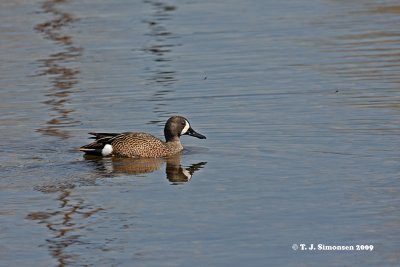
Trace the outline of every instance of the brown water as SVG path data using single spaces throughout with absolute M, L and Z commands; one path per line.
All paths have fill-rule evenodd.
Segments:
M 399 164 L 400 78 L 400 5 L 395 1 L 233 1 L 75 1 L 71 0 L 35 1 L 20 0 L 0 2 L 0 129 L 2 135 L 0 161 L 0 266 L 395 266 L 399 266 L 400 172 Z M 173 114 L 186 115 L 194 128 L 207 136 L 206 141 L 184 136 L 185 152 L 170 159 L 143 160 L 84 158 L 75 148 L 87 143 L 87 131 L 146 131 L 161 137 L 164 121 Z M 335 245 L 374 245 L 374 251 L 294 251 L 291 245 L 300 243 Z

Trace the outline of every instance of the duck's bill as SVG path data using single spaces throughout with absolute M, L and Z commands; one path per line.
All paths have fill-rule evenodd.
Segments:
M 184 134 L 187 135 L 188 135 L 199 138 L 200 139 L 206 139 L 206 136 L 202 135 L 203 134 L 198 133 L 191 128 L 189 128 L 189 130 Z

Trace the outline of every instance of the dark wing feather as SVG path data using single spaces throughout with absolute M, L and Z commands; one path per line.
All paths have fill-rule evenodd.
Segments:
M 104 137 L 111 138 L 115 137 L 122 134 L 120 133 L 102 133 L 90 132 L 89 134 L 94 136 L 90 137 L 92 139 L 97 139 L 95 140 L 99 139 L 106 138 Z
M 88 154 L 98 155 L 102 155 L 102 150 L 106 144 L 111 144 L 112 141 L 117 137 L 124 135 L 124 133 L 98 133 L 90 132 L 89 134 L 93 135 L 95 136 L 90 138 L 95 139 L 97 139 L 95 141 L 87 145 L 82 146 L 79 150 L 84 152 Z

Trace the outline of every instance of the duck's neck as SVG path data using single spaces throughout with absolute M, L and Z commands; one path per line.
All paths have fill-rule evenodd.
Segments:
M 183 147 L 180 141 L 179 137 L 177 137 L 169 140 L 165 143 L 168 148 L 168 150 L 172 153 L 176 153 L 183 150 Z

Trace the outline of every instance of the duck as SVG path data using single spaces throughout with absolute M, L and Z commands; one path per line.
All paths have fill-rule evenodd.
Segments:
M 89 132 L 89 133 L 95 141 L 78 149 L 88 155 L 91 155 L 107 157 L 112 156 L 128 158 L 154 158 L 167 157 L 181 152 L 184 149 L 179 138 L 183 135 L 189 135 L 201 139 L 205 139 L 207 137 L 195 131 L 191 126 L 188 120 L 182 116 L 172 116 L 165 122 L 164 132 L 165 142 L 154 136 L 148 133 L 140 132 L 106 133 Z

